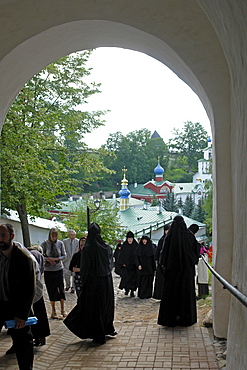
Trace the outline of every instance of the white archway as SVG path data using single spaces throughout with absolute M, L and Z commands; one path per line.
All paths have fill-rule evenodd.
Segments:
M 205 42 L 209 39 L 204 35 L 203 28 L 200 32 L 201 24 L 198 23 L 198 36 L 194 37 L 201 42 L 196 48 L 190 39 L 190 28 L 187 29 L 189 37 L 181 37 L 175 26 L 180 25 L 178 17 L 173 25 L 167 23 L 167 30 L 171 30 L 169 35 L 165 33 L 159 37 L 129 25 L 107 20 L 76 20 L 51 27 L 27 39 L 14 48 L 3 58 L 0 64 L 0 78 L 2 87 L 0 91 L 0 124 L 2 125 L 7 111 L 15 97 L 26 81 L 47 65 L 63 56 L 76 51 L 106 46 L 112 46 L 126 48 L 145 53 L 164 63 L 195 91 L 201 100 L 209 116 L 212 128 L 214 153 L 215 211 L 214 246 L 218 250 L 220 258 L 215 260 L 215 267 L 219 266 L 218 271 L 231 281 L 232 230 L 229 226 L 232 222 L 231 204 L 227 205 L 228 212 L 219 206 L 223 204 L 224 199 L 231 199 L 231 188 L 224 187 L 225 180 L 230 183 L 231 164 L 230 135 L 229 77 L 228 71 L 223 54 L 213 30 L 208 21 L 208 31 L 215 40 L 215 49 Z M 215 326 L 216 336 L 226 337 L 227 332 L 230 296 L 216 284 L 214 306 Z M 227 134 L 221 138 L 221 129 Z M 220 252 L 224 246 L 224 254 Z M 215 57 L 219 62 L 215 64 Z M 226 167 L 226 158 L 228 158 Z M 222 306 L 224 310 L 222 315 Z

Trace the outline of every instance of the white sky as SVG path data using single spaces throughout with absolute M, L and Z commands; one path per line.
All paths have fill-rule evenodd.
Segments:
M 97 94 L 89 98 L 88 104 L 82 108 L 87 111 L 100 110 L 110 110 L 111 112 L 105 115 L 106 124 L 89 134 L 85 135 L 85 141 L 88 146 L 94 148 L 98 148 L 105 143 L 110 133 L 121 132 L 125 135 L 130 132 L 144 128 L 148 129 L 153 133 L 155 129 L 166 143 L 172 136 L 172 132 L 173 128 L 182 128 L 185 121 L 200 122 L 211 137 L 211 132 L 209 120 L 201 102 L 195 93 L 166 66 L 153 58 L 141 53 L 129 50 L 117 48 L 99 48 L 94 51 L 89 59 L 88 66 L 93 68 L 89 81 L 94 81 L 97 83 L 102 83 L 101 88 L 102 93 Z

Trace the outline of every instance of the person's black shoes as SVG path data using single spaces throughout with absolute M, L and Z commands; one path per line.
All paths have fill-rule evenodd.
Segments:
M 115 331 L 108 334 L 110 336 L 116 336 L 118 333 Z
M 13 344 L 9 349 L 9 350 L 6 351 L 6 355 L 12 354 L 15 353 L 15 349 Z
M 37 338 L 39 339 L 35 339 L 34 342 L 34 346 L 41 346 L 46 344 L 46 339 L 44 338 Z
M 46 338 L 44 337 L 45 338 L 40 338 L 40 344 L 41 346 L 46 344 Z

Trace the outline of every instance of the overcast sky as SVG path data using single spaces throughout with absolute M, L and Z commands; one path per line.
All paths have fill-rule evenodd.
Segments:
M 211 132 L 209 120 L 200 100 L 194 92 L 168 68 L 160 62 L 144 54 L 134 51 L 117 48 L 98 48 L 93 53 L 89 59 L 88 66 L 93 68 L 89 80 L 102 83 L 101 89 L 102 93 L 98 94 L 89 98 L 89 103 L 82 108 L 88 111 L 97 110 L 109 110 L 112 112 L 105 114 L 106 125 L 85 136 L 85 141 L 89 147 L 98 148 L 105 143 L 110 133 L 114 133 L 120 131 L 125 135 L 130 132 L 144 128 L 148 129 L 153 133 L 155 129 L 166 143 L 172 136 L 172 132 L 173 128 L 182 128 L 185 121 L 200 122 L 211 137 Z

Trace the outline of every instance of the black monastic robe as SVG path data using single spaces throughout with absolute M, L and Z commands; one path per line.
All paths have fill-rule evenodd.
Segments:
M 82 285 L 80 297 L 78 299 L 78 303 L 72 310 L 64 321 L 64 324 L 76 335 L 82 339 L 91 338 L 98 342 L 104 342 L 106 335 L 111 335 L 115 331 L 113 323 L 114 317 L 114 291 L 111 271 L 113 266 L 113 255 L 111 247 L 101 239 L 100 235 L 90 237 L 90 226 L 98 224 L 90 224 L 87 240 L 81 254 L 81 267 Z
M 178 326 L 189 326 L 194 324 L 197 320 L 195 285 L 195 264 L 197 264 L 199 256 L 197 242 L 195 237 L 187 228 L 173 231 L 171 226 L 164 243 L 160 259 L 164 275 L 164 284 L 158 319 L 158 324 L 171 327 Z
M 152 298 L 154 273 L 156 269 L 155 260 L 154 256 L 155 252 L 153 245 L 149 237 L 147 244 L 143 244 L 141 239 L 141 241 L 136 249 L 135 254 L 135 260 L 137 268 L 140 266 L 143 268 L 140 270 L 137 269 L 138 283 L 138 297 L 142 299 L 147 298 Z
M 161 267 L 160 263 L 159 265 L 160 254 L 163 246 L 164 240 L 166 235 L 163 235 L 160 239 L 158 243 L 158 245 L 155 252 L 155 259 L 157 266 L 155 280 L 153 295 L 153 298 L 157 299 L 161 299 L 163 288 L 164 277 L 163 274 Z
M 132 244 L 129 244 L 127 240 L 123 243 L 119 256 L 118 261 L 122 271 L 121 275 L 121 279 L 119 287 L 119 289 L 124 289 L 127 291 L 132 290 L 130 291 L 135 291 L 137 288 L 137 270 L 135 262 L 135 255 L 134 255 L 136 248 L 138 244 L 135 239 L 134 239 Z

